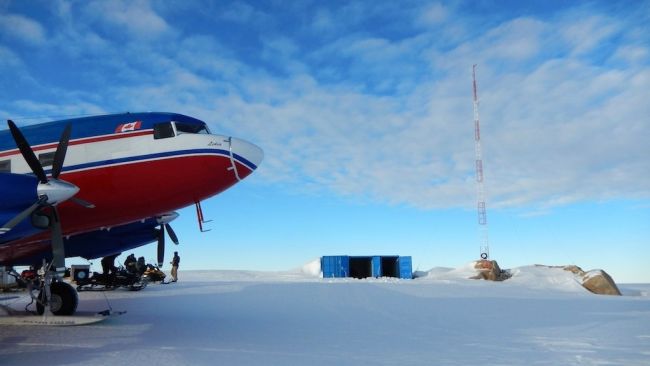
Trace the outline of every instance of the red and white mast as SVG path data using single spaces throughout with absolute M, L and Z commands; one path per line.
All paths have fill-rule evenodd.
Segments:
M 474 121 L 475 153 L 477 197 L 477 206 L 479 230 L 480 252 L 480 257 L 483 259 L 489 259 L 490 257 L 489 251 L 487 219 L 485 199 L 484 178 L 483 171 L 482 150 L 481 146 L 480 129 L 478 106 L 477 84 L 475 75 L 476 63 L 473 66 L 473 99 Z

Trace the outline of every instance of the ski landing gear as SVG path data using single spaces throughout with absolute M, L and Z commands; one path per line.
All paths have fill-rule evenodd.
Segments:
M 36 315 L 31 312 L 19 312 L 7 306 L 0 305 L 0 310 L 7 314 L 0 317 L 0 325 L 59 326 L 74 326 L 92 324 L 125 314 L 127 311 L 114 311 L 110 308 L 99 312 L 77 312 L 78 298 L 76 290 L 70 285 L 60 279 L 60 275 L 44 263 L 43 267 L 38 271 L 38 275 L 28 280 L 28 287 L 32 302 L 26 306 L 25 311 L 32 303 L 36 302 Z

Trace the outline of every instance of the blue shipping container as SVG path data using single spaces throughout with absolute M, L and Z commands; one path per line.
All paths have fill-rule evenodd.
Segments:
M 323 274 L 323 278 L 339 278 L 352 277 L 357 278 L 380 277 L 393 277 L 405 279 L 412 279 L 412 260 L 410 256 L 401 257 L 397 256 L 348 256 L 340 255 L 338 256 L 325 256 L 321 257 L 321 269 Z

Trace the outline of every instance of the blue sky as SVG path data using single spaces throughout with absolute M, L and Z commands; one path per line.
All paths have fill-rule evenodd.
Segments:
M 173 111 L 204 119 L 214 131 L 251 140 L 265 149 L 265 160 L 257 172 L 236 187 L 203 203 L 212 231 L 198 234 L 193 208 L 183 210 L 173 225 L 182 240 L 180 251 L 185 269 L 288 269 L 325 254 L 396 254 L 413 256 L 414 266 L 423 271 L 435 266 L 458 266 L 478 257 L 471 78 L 471 64 L 477 64 L 491 255 L 505 268 L 531 264 L 578 264 L 585 269 L 604 268 L 619 282 L 650 282 L 650 165 L 647 143 L 650 132 L 650 26 L 650 1 L 609 2 L 427 1 L 12 1 L 0 1 L 0 114 L 24 125 L 66 116 L 133 111 Z M 155 244 L 135 251 L 153 261 Z

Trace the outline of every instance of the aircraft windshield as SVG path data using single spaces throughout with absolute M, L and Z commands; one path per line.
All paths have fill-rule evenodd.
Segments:
M 176 128 L 177 133 L 206 134 L 210 134 L 209 129 L 208 131 L 207 125 L 203 124 L 191 124 L 175 122 Z

